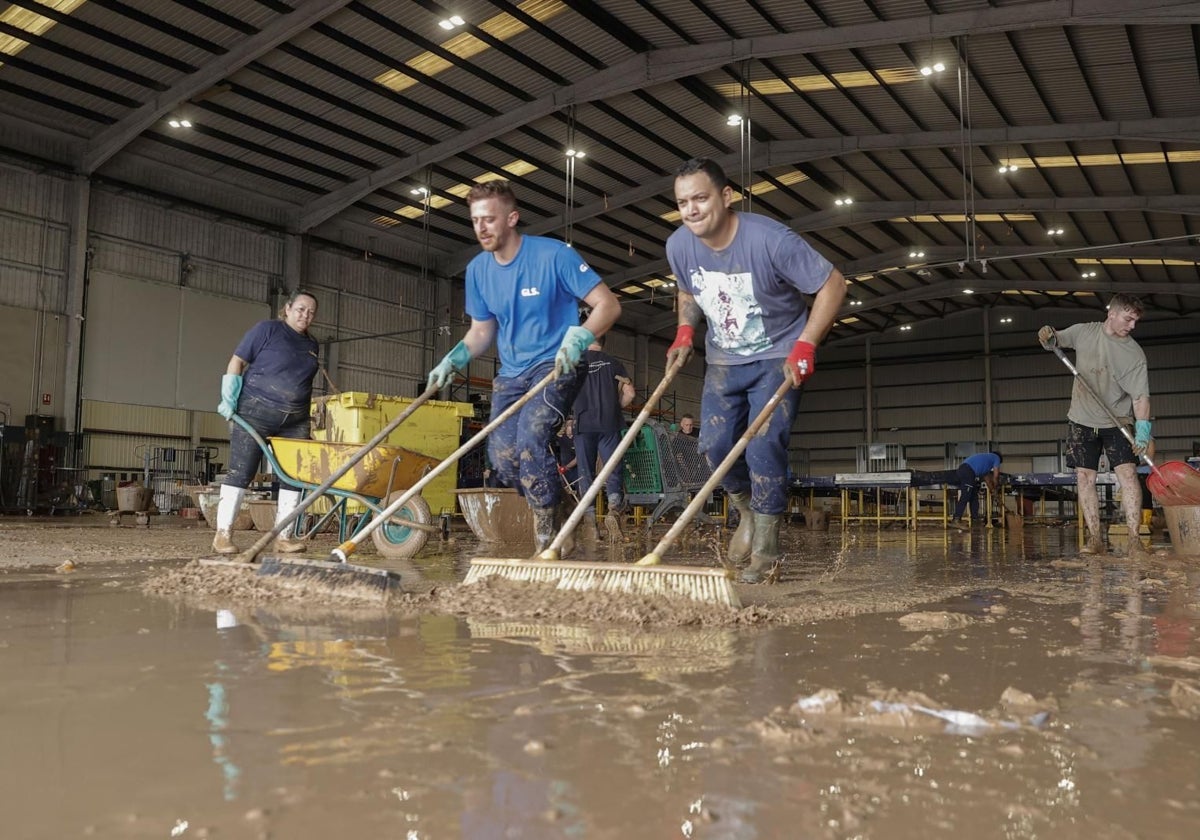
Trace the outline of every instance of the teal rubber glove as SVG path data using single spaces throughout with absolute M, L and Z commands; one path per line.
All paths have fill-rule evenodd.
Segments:
M 595 342 L 595 336 L 587 329 L 581 326 L 573 326 L 568 328 L 555 358 L 555 367 L 558 374 L 563 375 L 570 373 L 578 364 L 583 354 L 591 343 Z
M 1151 421 L 1138 419 L 1135 423 L 1135 443 L 1134 448 L 1136 454 L 1141 455 L 1145 453 L 1148 449 L 1151 437 Z
M 452 382 L 456 373 L 466 369 L 471 360 L 471 354 L 464 342 L 460 341 L 448 352 L 434 369 L 428 374 L 427 388 L 442 389 Z
M 243 386 L 243 376 L 235 374 L 223 374 L 221 385 L 221 399 L 217 410 L 220 415 L 227 420 L 231 420 L 237 409 L 239 397 Z

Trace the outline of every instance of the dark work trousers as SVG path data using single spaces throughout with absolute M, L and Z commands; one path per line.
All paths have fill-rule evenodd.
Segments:
M 704 420 L 701 425 L 698 449 L 706 458 L 711 469 L 715 469 L 727 455 L 784 381 L 783 359 L 762 359 L 742 365 L 707 365 L 700 413 Z M 798 410 L 802 389 L 791 389 L 774 409 L 769 421 L 749 443 L 744 453 L 733 465 L 721 482 L 728 493 L 751 493 L 751 509 L 762 514 L 782 514 L 787 508 L 788 451 L 792 426 Z
M 597 473 L 596 462 L 598 456 L 605 465 L 620 443 L 620 434 L 616 432 L 584 432 L 575 434 L 575 441 L 580 479 L 580 488 L 579 492 L 581 497 L 590 487 Z M 605 492 L 611 497 L 622 492 L 622 468 L 618 465 L 605 482 Z

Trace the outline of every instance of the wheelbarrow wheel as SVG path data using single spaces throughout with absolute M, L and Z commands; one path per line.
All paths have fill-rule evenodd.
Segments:
M 383 557 L 390 559 L 402 559 L 414 556 L 423 548 L 429 536 L 429 532 L 390 520 L 373 531 L 371 535 L 377 549 Z M 429 504 L 418 494 L 407 501 L 397 512 L 397 516 L 422 525 L 433 524 Z M 405 491 L 398 490 L 393 492 L 380 504 L 385 508 Z

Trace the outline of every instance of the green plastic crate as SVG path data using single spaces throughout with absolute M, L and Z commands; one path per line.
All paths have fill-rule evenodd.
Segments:
M 662 481 L 658 454 L 654 431 L 649 425 L 645 425 L 638 432 L 637 438 L 624 455 L 624 478 L 625 492 L 630 496 L 637 496 L 662 493 Z

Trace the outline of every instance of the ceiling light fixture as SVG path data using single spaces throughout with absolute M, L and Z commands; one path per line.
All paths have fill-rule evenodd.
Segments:
M 727 116 L 727 125 L 734 127 L 742 125 L 743 121 L 743 117 L 739 114 L 734 114 Z
M 192 122 L 185 118 L 173 118 L 168 121 L 168 125 L 173 128 L 192 128 L 193 126 Z
M 911 331 L 913 325 L 909 324 L 904 324 L 899 327 L 900 331 Z
M 1093 271 L 1090 271 L 1082 273 L 1082 277 L 1085 279 L 1093 278 L 1097 276 L 1097 272 Z
M 410 194 L 417 196 L 428 195 L 429 191 L 427 187 L 421 186 L 410 189 Z
M 1004 317 L 1000 319 L 1000 324 L 1009 324 L 1013 321 L 1012 317 Z
M 963 289 L 963 294 L 974 294 L 974 290 L 971 288 L 967 288 Z
M 840 198 L 835 199 L 835 204 L 838 206 L 847 206 L 853 204 L 853 200 L 850 196 L 838 197 Z
M 441 20 L 438 25 L 443 29 L 448 31 L 465 24 L 465 19 L 458 15 L 453 15 L 448 18 Z
M 565 152 L 565 154 L 568 158 L 583 159 L 587 154 L 583 151 L 572 148 L 568 148 Z
M 925 257 L 925 252 L 918 250 L 913 250 L 908 253 L 909 258 L 917 259 Z
M 932 64 L 923 66 L 919 69 L 922 76 L 928 77 L 936 73 L 941 73 L 946 69 L 944 63 L 940 61 L 937 61 Z
M 1014 164 L 1008 163 L 1010 164 L 1003 164 L 997 168 L 1000 174 L 1006 174 L 1015 173 L 1019 168 Z
M 1050 228 L 1045 232 L 1050 236 L 1064 235 L 1064 228 Z

